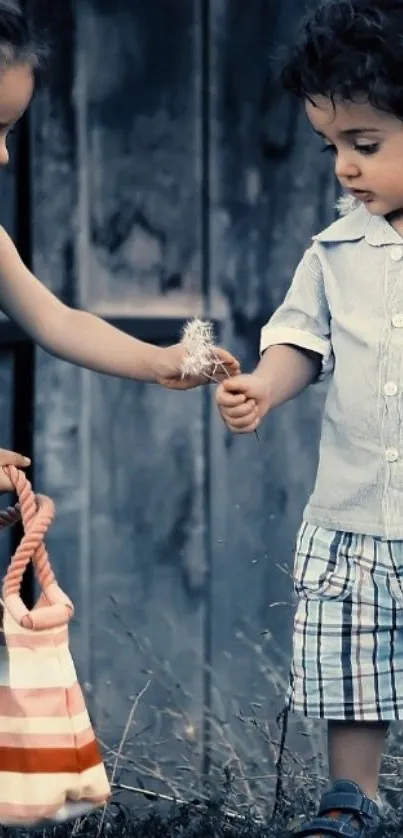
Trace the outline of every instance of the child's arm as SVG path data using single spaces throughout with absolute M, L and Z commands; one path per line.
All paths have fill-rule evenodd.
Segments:
M 208 381 L 205 376 L 189 376 L 184 380 L 181 373 L 181 365 L 186 352 L 181 345 L 164 348 L 159 348 L 131 337 L 90 313 L 67 307 L 44 286 L 24 265 L 13 243 L 4 229 L 0 227 L 0 306 L 7 315 L 19 324 L 34 341 L 51 354 L 77 365 L 106 374 L 126 378 L 157 382 L 167 387 L 178 389 L 186 389 Z M 239 364 L 228 351 L 216 347 L 214 352 L 225 368 L 216 374 L 218 378 L 236 374 L 239 370 Z
M 241 375 L 223 382 L 218 389 L 216 397 L 220 412 L 229 429 L 237 433 L 249 433 L 256 430 L 261 420 L 269 411 L 294 398 L 316 379 L 321 369 L 322 357 L 316 353 L 307 351 L 291 345 L 275 345 L 269 347 L 254 372 L 249 375 Z
M 329 373 L 332 366 L 331 319 L 324 284 L 320 260 L 314 249 L 310 248 L 301 260 L 284 301 L 261 331 L 261 349 L 262 359 L 252 375 L 238 376 L 233 381 L 223 382 L 217 390 L 217 403 L 224 421 L 233 432 L 248 433 L 255 430 L 268 411 L 295 397 L 310 384 L 319 378 L 323 366 L 323 374 Z

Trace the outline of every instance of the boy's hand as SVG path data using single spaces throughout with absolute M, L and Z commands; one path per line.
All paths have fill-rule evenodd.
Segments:
M 3 449 L 0 449 L 0 494 L 15 491 L 9 479 L 4 472 L 2 467 L 12 465 L 19 469 L 27 468 L 30 464 L 30 459 L 14 452 Z
M 214 353 L 215 357 L 221 364 L 217 367 L 213 364 L 210 373 L 189 375 L 183 376 L 182 369 L 182 364 L 187 354 L 182 344 L 178 344 L 161 350 L 161 358 L 156 376 L 156 379 L 159 384 L 170 389 L 187 390 L 211 382 L 211 378 L 209 374 L 218 382 L 231 376 L 238 375 L 240 370 L 240 364 L 229 352 L 219 347 L 214 347 Z
M 258 427 L 261 420 L 269 409 L 269 398 L 264 380 L 255 373 L 247 375 L 239 375 L 235 378 L 223 381 L 217 389 L 216 398 L 217 404 L 222 417 L 229 429 L 235 433 L 253 433 Z

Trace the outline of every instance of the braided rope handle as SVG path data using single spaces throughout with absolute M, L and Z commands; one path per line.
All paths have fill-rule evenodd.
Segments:
M 51 628 L 66 624 L 71 618 L 74 612 L 73 604 L 58 586 L 52 569 L 44 542 L 45 536 L 55 517 L 55 507 L 53 501 L 48 497 L 34 493 L 31 484 L 25 474 L 13 466 L 7 466 L 2 469 L 8 477 L 18 496 L 18 504 L 0 512 L 0 530 L 21 520 L 24 528 L 24 534 L 12 558 L 3 583 L 3 597 L 4 605 L 16 622 L 24 628 L 35 630 Z M 34 608 L 30 611 L 21 600 L 21 585 L 26 568 L 31 561 L 41 590 L 41 596 Z

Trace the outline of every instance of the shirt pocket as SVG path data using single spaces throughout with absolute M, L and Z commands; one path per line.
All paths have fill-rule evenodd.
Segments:
M 343 601 L 350 597 L 355 578 L 356 569 L 353 546 L 353 537 L 349 534 L 330 530 L 304 523 L 298 534 L 295 554 L 293 580 L 295 593 L 299 599 L 313 599 Z

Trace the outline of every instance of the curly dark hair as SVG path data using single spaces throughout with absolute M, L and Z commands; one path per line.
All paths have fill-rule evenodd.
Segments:
M 354 101 L 363 96 L 376 108 L 403 119 L 403 0 L 323 0 L 304 20 L 297 40 L 287 52 L 280 75 L 283 86 L 301 99 L 307 100 L 319 94 L 334 100 Z
M 24 13 L 19 0 L 0 0 L 0 68 L 11 64 L 28 62 L 32 64 L 35 70 L 40 70 L 44 65 L 48 52 L 47 44 L 40 40 L 39 36 L 35 33 L 31 22 Z

